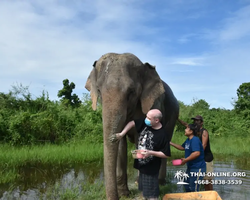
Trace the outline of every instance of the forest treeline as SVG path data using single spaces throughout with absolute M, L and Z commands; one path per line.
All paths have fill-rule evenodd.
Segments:
M 80 101 L 77 95 L 71 93 L 76 86 L 65 79 L 63 83 L 64 85 L 63 89 L 58 91 L 58 95 L 61 99 L 57 101 L 51 101 L 47 92 L 43 91 L 39 97 L 33 98 L 28 88 L 21 85 L 17 86 L 12 86 L 12 89 L 7 93 L 0 93 L 0 142 L 15 145 L 22 145 L 43 144 L 47 142 L 58 144 L 78 140 L 84 140 L 86 135 L 89 139 L 96 143 L 102 143 L 102 126 L 101 105 L 99 105 L 97 110 L 93 111 L 91 106 L 92 102 L 88 94 L 84 94 Z M 209 133 L 214 137 L 228 137 L 232 136 L 243 137 L 248 137 L 250 130 L 250 83 L 243 83 L 237 91 L 238 98 L 234 103 L 234 109 L 230 110 L 219 108 L 210 108 L 209 104 L 204 99 L 196 100 L 190 105 L 186 105 L 179 100 L 180 110 L 179 118 L 189 123 L 192 123 L 191 117 L 198 115 L 202 115 L 204 119 L 204 127 L 208 129 Z M 175 131 L 184 131 L 184 127 L 177 121 Z

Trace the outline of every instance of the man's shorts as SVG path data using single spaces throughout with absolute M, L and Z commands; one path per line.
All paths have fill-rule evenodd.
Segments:
M 209 162 L 206 162 L 206 174 L 204 178 L 202 179 L 207 180 L 212 180 L 213 178 L 214 177 L 210 174 L 212 174 L 214 170 L 213 169 L 213 161 Z M 208 171 L 210 176 L 207 176 L 207 175 Z
M 142 193 L 144 198 L 158 198 L 159 194 L 159 187 L 158 178 L 158 174 L 154 175 L 148 175 L 140 173 L 139 176 L 139 184 L 138 189 L 143 192 Z

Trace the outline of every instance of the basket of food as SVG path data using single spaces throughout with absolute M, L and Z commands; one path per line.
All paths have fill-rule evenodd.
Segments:
M 132 157 L 135 159 L 138 159 L 143 158 L 143 154 L 146 154 L 145 150 L 132 150 L 131 153 L 132 153 Z

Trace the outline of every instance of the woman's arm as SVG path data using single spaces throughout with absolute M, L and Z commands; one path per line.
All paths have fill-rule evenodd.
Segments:
M 174 147 L 179 150 L 185 150 L 185 148 L 178 144 L 177 144 L 170 142 L 170 145 Z
M 189 156 L 186 158 L 182 160 L 182 165 L 183 165 L 189 161 L 193 160 L 199 157 L 200 153 L 200 151 L 196 151 L 192 153 L 191 152 L 190 156 Z

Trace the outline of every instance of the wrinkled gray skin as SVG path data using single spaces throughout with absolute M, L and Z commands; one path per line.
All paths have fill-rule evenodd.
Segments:
M 104 149 L 104 168 L 106 195 L 108 200 L 117 200 L 120 196 L 129 194 L 129 190 L 127 184 L 127 142 L 126 137 L 122 138 L 118 143 L 111 143 L 109 138 L 112 134 L 120 132 L 129 121 L 143 117 L 152 108 L 158 108 L 163 114 L 163 124 L 168 134 L 168 138 L 172 137 L 173 131 L 179 112 L 179 105 L 169 86 L 161 80 L 154 67 L 147 63 L 143 64 L 137 57 L 130 53 L 121 54 L 109 53 L 104 55 L 97 61 L 94 64 L 85 86 L 90 92 L 92 103 L 92 107 L 95 111 L 98 97 L 100 98 L 102 105 L 103 131 Z M 159 180 L 165 180 L 166 174 L 166 159 L 163 159 L 162 165 L 159 176 Z M 132 142 L 137 141 L 135 128 L 134 128 L 127 133 L 128 139 Z

